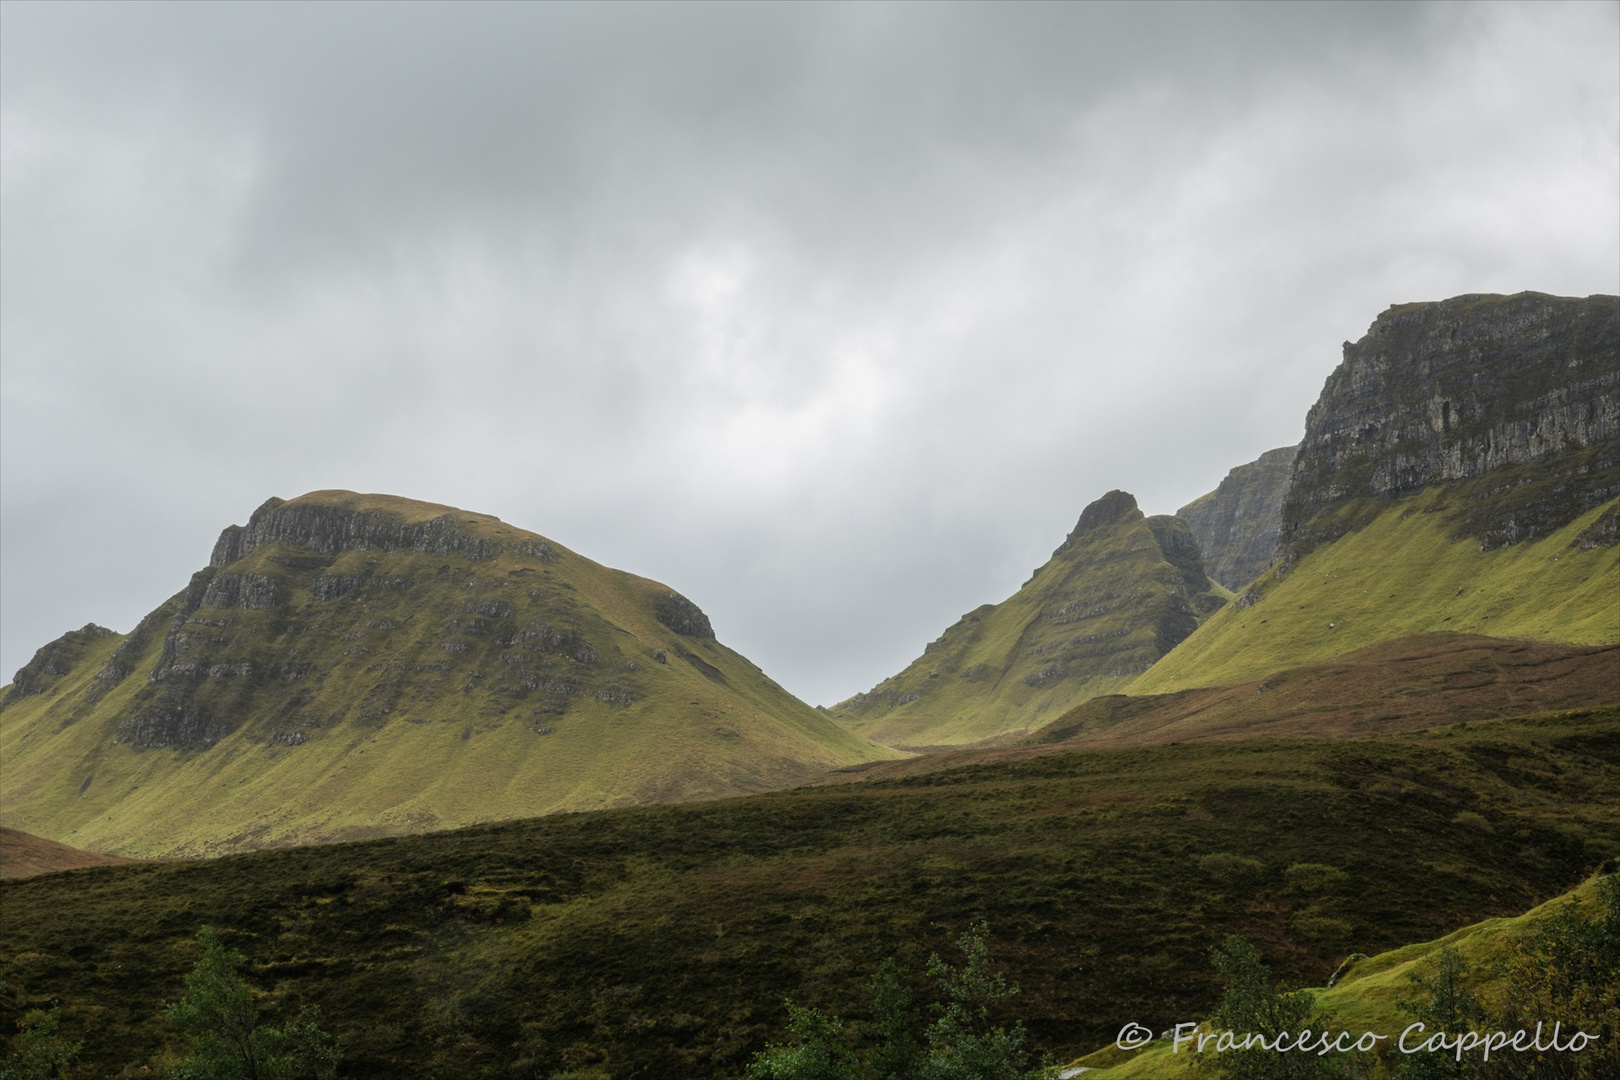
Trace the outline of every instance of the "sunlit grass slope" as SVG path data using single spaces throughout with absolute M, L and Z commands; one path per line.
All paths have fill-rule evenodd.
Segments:
M 742 657 L 697 627 L 667 586 L 608 568 L 491 517 L 383 496 L 321 491 L 275 508 L 284 522 L 314 513 L 334 534 L 265 543 L 201 574 L 130 635 L 107 635 L 82 644 L 65 675 L 34 675 L 34 693 L 10 696 L 0 712 L 0 811 L 5 825 L 84 848 L 135 855 L 196 854 L 427 830 L 566 810 L 702 798 L 784 787 L 836 766 L 889 755 L 794 698 Z M 403 537 L 415 547 L 390 549 L 376 535 Z
M 1384 509 L 1365 526 L 1311 552 L 1280 580 L 1263 573 L 1241 601 L 1223 608 L 1128 688 L 1130 694 L 1155 694 L 1196 687 L 1231 685 L 1340 655 L 1383 640 L 1417 633 L 1443 631 L 1592 645 L 1620 643 L 1620 547 L 1578 547 L 1571 543 L 1605 511 L 1598 507 L 1540 542 L 1518 544 L 1483 552 L 1475 539 L 1455 539 L 1439 508 L 1444 492 L 1433 489 Z
M 889 745 L 918 749 L 965 743 L 1040 726 L 1081 701 L 1118 690 L 1148 668 L 1231 594 L 1204 575 L 1195 538 L 1180 518 L 1144 516 L 1129 493 L 1115 491 L 1087 507 L 1069 540 L 1012 596 L 998 604 L 986 604 L 963 616 L 902 672 L 839 704 L 834 712 L 863 734 Z
M 1277 977 L 1319 985 L 1354 951 L 1374 955 L 1490 917 L 1514 915 L 1567 890 L 1620 850 L 1620 708 L 1607 708 L 1358 740 L 1258 739 L 1060 753 L 876 784 L 811 788 L 706 802 L 625 808 L 342 845 L 254 852 L 201 862 L 83 870 L 0 885 L 1 1033 L 27 1009 L 62 1001 L 64 1029 L 103 1075 L 155 1063 L 179 1042 L 162 1024 L 161 1002 L 178 997 L 203 923 L 245 954 L 274 1023 L 312 1002 L 345 1045 L 347 1078 L 549 1076 L 574 1068 L 648 1080 L 740 1077 L 751 1054 L 785 1035 L 785 999 L 854 1017 L 866 1002 L 865 983 L 889 954 L 919 973 L 931 951 L 951 956 L 950 938 L 981 917 L 990 923 L 992 961 L 1023 989 L 997 1021 L 1024 1020 L 1036 1047 L 1069 1057 L 1103 1046 L 1129 1019 L 1162 1028 L 1210 1013 L 1219 993 L 1208 949 L 1234 931 L 1255 940 Z M 1289 870 L 1302 862 L 1325 867 L 1308 889 Z
M 1471 971 L 1470 986 L 1477 994 L 1499 979 L 1493 963 L 1510 952 L 1515 942 L 1533 933 L 1539 925 L 1577 901 L 1591 918 L 1598 906 L 1596 875 L 1578 887 L 1523 914 L 1479 921 L 1439 938 L 1405 946 L 1350 962 L 1331 987 L 1312 990 L 1317 1006 L 1335 1032 L 1347 1029 L 1354 1037 L 1368 1031 L 1396 1038 L 1415 1018 L 1400 1008 L 1399 1001 L 1421 998 L 1410 977 L 1442 949 L 1454 949 Z M 1110 1048 L 1076 1060 L 1072 1065 L 1089 1067 L 1084 1076 L 1107 1080 L 1170 1080 L 1217 1075 L 1209 1066 L 1199 1069 L 1184 1045 L 1178 1054 L 1169 1043 L 1157 1043 L 1131 1056 Z M 1398 1075 L 1390 1067 L 1402 1057 L 1384 1043 L 1374 1070 L 1378 1076 Z

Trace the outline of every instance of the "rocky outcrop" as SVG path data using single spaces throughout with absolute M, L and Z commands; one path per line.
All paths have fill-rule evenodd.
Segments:
M 422 522 L 407 522 L 399 515 L 385 511 L 352 509 L 344 506 L 271 498 L 254 511 L 245 527 L 232 525 L 223 530 L 212 552 L 209 565 L 216 568 L 230 565 L 263 544 L 280 543 L 333 556 L 347 550 L 404 551 L 485 561 L 504 555 L 519 555 L 555 562 L 557 551 L 540 538 L 504 542 L 466 530 L 455 514 L 449 513 Z
M 1237 592 L 1252 581 L 1275 559 L 1282 507 L 1289 485 L 1297 446 L 1269 450 L 1253 462 L 1233 468 L 1215 489 L 1178 510 L 1176 516 L 1186 521 L 1197 540 L 1203 566 L 1209 575 L 1227 588 Z
M 23 697 L 47 692 L 64 676 L 68 675 L 76 666 L 89 646 L 102 639 L 117 636 L 116 632 L 91 622 L 78 630 L 70 631 L 36 651 L 32 659 L 15 673 L 2 705 Z
M 1459 494 L 1451 514 L 1460 535 L 1474 536 L 1485 548 L 1544 536 L 1620 493 L 1620 297 L 1560 298 L 1532 292 L 1510 296 L 1471 294 L 1439 302 L 1394 306 L 1382 314 L 1359 342 L 1344 344 L 1344 357 L 1309 414 L 1282 512 L 1278 549 L 1289 563 L 1354 527 L 1365 517 L 1348 504 L 1389 499 L 1433 485 L 1456 485 Z
M 1117 489 L 1107 492 L 1084 508 L 1074 528 L 1059 547 L 1054 550 L 1053 557 L 1059 557 L 1071 550 L 1087 536 L 1101 529 L 1140 514 L 1136 500 L 1132 494 Z
M 659 622 L 676 633 L 685 636 L 712 640 L 715 636 L 708 618 L 697 605 L 678 593 L 670 592 L 656 602 L 654 613 Z

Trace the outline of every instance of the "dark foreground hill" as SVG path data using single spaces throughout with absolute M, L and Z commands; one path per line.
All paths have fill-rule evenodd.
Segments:
M 704 803 L 595 812 L 365 843 L 250 853 L 204 862 L 76 871 L 0 886 L 6 917 L 0 928 L 0 1030 L 11 1030 L 20 1010 L 61 999 L 65 1029 L 104 1072 L 160 1062 L 177 1045 L 159 1018 L 197 954 L 193 934 L 207 923 L 252 960 L 248 976 L 267 993 L 267 1019 L 282 1020 L 312 1002 L 346 1045 L 345 1076 L 546 1077 L 565 1069 L 598 1068 L 616 1079 L 738 1076 L 750 1055 L 784 1032 L 783 997 L 850 1015 L 861 1007 L 864 981 L 890 953 L 917 970 L 931 949 L 949 956 L 949 935 L 987 918 L 994 958 L 1024 989 L 1011 1003 L 1039 1046 L 1066 1057 L 1104 1045 L 1127 1020 L 1159 1026 L 1208 1012 L 1218 993 L 1207 950 L 1230 931 L 1249 935 L 1283 978 L 1318 985 L 1351 952 L 1374 954 L 1491 916 L 1515 914 L 1571 887 L 1620 849 L 1620 709 L 1611 708 L 1368 739 L 1223 741 L 1060 754 L 879 784 L 827 787 Z
M 667 586 L 601 565 L 492 517 L 393 497 L 331 491 L 264 503 L 246 524 L 224 530 L 205 569 L 125 636 L 90 625 L 42 648 L 0 701 L 0 803 L 6 825 L 83 847 L 140 855 L 199 854 L 409 832 L 572 809 L 713 797 L 785 787 L 848 763 L 889 755 L 799 701 L 718 640 L 703 611 Z

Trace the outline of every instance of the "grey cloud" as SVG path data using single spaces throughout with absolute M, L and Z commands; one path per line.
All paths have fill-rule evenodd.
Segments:
M 30 5 L 0 6 L 4 311 L 0 318 L 4 667 L 87 617 L 126 628 L 205 558 L 213 533 L 270 495 L 337 486 L 389 491 L 491 511 L 610 563 L 666 580 L 704 604 L 722 636 L 810 701 L 835 701 L 900 667 L 959 613 L 1015 589 L 1100 491 L 1126 486 L 1152 511 L 1173 510 L 1261 451 L 1293 440 L 1338 349 L 1388 303 L 1481 290 L 1614 291 L 1620 78 L 1611 5 Z

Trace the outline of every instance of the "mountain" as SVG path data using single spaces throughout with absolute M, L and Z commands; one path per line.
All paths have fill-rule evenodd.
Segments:
M 714 797 L 791 786 L 834 767 L 888 755 L 793 697 L 716 638 L 705 614 L 687 598 L 656 582 L 601 566 L 547 539 L 479 514 L 387 496 L 326 491 L 263 504 L 243 526 L 225 528 L 206 568 L 125 636 L 92 625 L 41 648 L 0 700 L 0 799 L 6 825 L 75 845 L 135 855 L 189 855 L 434 829 L 568 809 Z
M 1201 558 L 1208 575 L 1230 591 L 1240 591 L 1275 560 L 1283 500 L 1288 490 L 1297 446 L 1269 450 L 1254 461 L 1231 470 L 1216 489 L 1181 508 L 1176 515 L 1186 520 L 1199 544 Z
M 1474 294 L 1434 303 L 1398 305 L 1381 314 L 1361 341 L 1349 344 L 1309 415 L 1281 511 L 1276 572 L 1262 576 L 1130 688 L 1133 694 L 1244 682 L 1299 663 L 1322 661 L 1389 638 L 1425 632 L 1458 632 L 1586 645 L 1620 643 L 1620 310 L 1620 297 L 1562 298 L 1523 292 L 1512 296 Z
M 914 748 L 971 742 L 1044 723 L 1081 701 L 1125 686 L 1191 633 L 1229 595 L 1204 574 L 1197 542 L 1186 521 L 1170 515 L 1145 517 L 1129 492 L 1111 491 L 1086 507 L 1068 538 L 1010 599 L 966 613 L 902 672 L 839 704 L 833 712 L 862 734 L 886 745 Z

